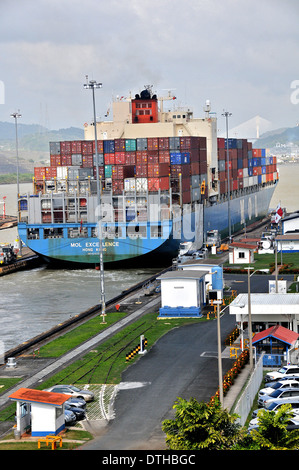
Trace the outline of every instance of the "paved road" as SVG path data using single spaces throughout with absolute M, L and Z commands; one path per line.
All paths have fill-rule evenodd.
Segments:
M 173 416 L 172 406 L 178 396 L 187 399 L 193 397 L 200 401 L 208 401 L 218 388 L 217 330 L 217 321 L 210 321 L 188 326 L 171 331 L 159 340 L 150 351 L 124 373 L 123 378 L 123 383 L 127 388 L 119 390 L 114 404 L 115 416 L 95 439 L 80 448 L 82 450 L 153 450 L 165 449 L 165 437 L 161 429 L 162 421 Z M 223 340 L 235 325 L 235 319 L 226 312 L 221 321 L 221 333 Z M 231 368 L 233 360 L 228 358 L 222 359 L 224 373 Z

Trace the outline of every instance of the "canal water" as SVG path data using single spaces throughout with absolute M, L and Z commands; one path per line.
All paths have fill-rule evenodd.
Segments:
M 54 270 L 43 266 L 36 269 L 11 274 L 0 278 L 0 354 L 2 348 L 6 351 L 33 337 L 59 323 L 95 305 L 100 303 L 100 272 L 93 269 L 68 269 Z M 285 164 L 279 166 L 280 176 L 280 182 L 273 196 L 270 207 L 275 208 L 279 202 L 290 212 L 298 210 L 297 202 L 299 198 L 298 172 L 299 164 Z M 112 298 L 127 288 L 144 280 L 160 269 L 148 269 L 144 267 L 139 269 L 105 270 L 105 292 L 107 300 Z M 0 185 L 0 202 L 2 202 L 5 195 L 6 213 L 10 215 L 16 215 L 16 185 Z M 17 236 L 17 228 L 5 230 L 0 230 L 0 243 L 7 242 L 13 242 Z M 30 192 L 32 184 L 20 184 L 20 194 Z M 0 218 L 2 215 L 2 205 L 0 204 Z

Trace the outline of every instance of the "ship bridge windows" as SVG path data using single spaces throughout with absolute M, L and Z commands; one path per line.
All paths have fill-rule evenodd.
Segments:
M 39 233 L 39 229 L 37 228 L 30 228 L 28 229 L 27 230 L 27 238 L 28 240 L 39 239 L 40 237 Z
M 63 228 L 55 227 L 51 227 L 49 228 L 44 228 L 44 239 L 55 238 L 63 238 Z

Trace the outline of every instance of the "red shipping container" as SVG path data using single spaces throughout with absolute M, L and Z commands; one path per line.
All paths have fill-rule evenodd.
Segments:
M 167 137 L 163 137 L 158 139 L 159 147 L 160 150 L 169 150 L 169 138 Z
M 46 167 L 45 170 L 45 178 L 47 179 L 51 179 L 56 177 L 57 175 L 57 167 Z
M 200 158 L 199 149 L 193 148 L 194 149 L 190 149 L 190 161 L 191 163 L 195 162 L 199 162 Z
M 35 167 L 34 170 L 34 176 L 36 180 L 42 180 L 46 175 L 46 168 L 44 167 Z
M 118 164 L 124 165 L 126 162 L 126 153 L 124 152 L 115 152 L 115 162 L 116 166 Z
M 218 151 L 218 160 L 225 160 L 226 158 L 226 152 L 225 148 L 219 148 Z
M 168 190 L 169 188 L 169 178 L 167 177 L 162 177 L 160 178 L 148 178 L 148 190 L 151 192 L 161 190 Z
M 199 161 L 197 162 L 191 162 L 191 175 L 199 175 L 200 173 L 200 166 Z
M 234 180 L 236 179 L 232 180 L 232 187 L 231 189 L 235 191 L 238 190 L 238 180 Z
M 135 176 L 135 165 L 125 165 L 124 167 L 123 165 L 123 170 L 124 178 L 134 178 Z
M 104 164 L 107 165 L 114 165 L 115 163 L 115 154 L 113 153 L 108 153 L 104 155 Z
M 83 155 L 82 158 L 82 165 L 83 167 L 87 167 L 89 168 L 93 167 L 93 154 L 89 155 Z
M 114 165 L 112 168 L 112 179 L 123 180 L 124 178 L 124 169 L 123 165 Z
M 191 184 L 190 177 L 184 177 L 186 178 L 182 178 L 181 183 L 182 187 L 182 191 L 188 191 L 190 188 Z
M 103 140 L 97 140 L 97 147 L 98 153 L 102 154 L 103 152 Z M 96 153 L 95 150 L 95 141 L 92 142 L 92 146 L 93 150 L 92 153 Z M 82 151 L 78 152 L 78 153 L 82 153 L 80 152 Z M 74 153 L 76 153 L 75 151 Z
M 136 164 L 138 165 L 142 165 L 147 163 L 147 151 L 137 151 L 136 154 Z
M 147 165 L 136 165 L 136 177 L 146 177 L 148 176 L 147 169 Z
M 125 152 L 125 165 L 135 165 L 136 163 L 136 152 Z
M 238 169 L 238 178 L 243 178 L 243 169 Z
M 198 137 L 199 141 L 199 148 L 201 149 L 205 149 L 207 148 L 206 141 L 206 137 Z
M 237 149 L 229 149 L 229 159 L 233 161 L 233 160 L 237 160 L 238 158 L 238 154 Z
M 219 172 L 218 173 L 218 177 L 220 182 L 222 182 L 226 181 L 226 171 L 221 171 Z
M 169 176 L 170 171 L 169 164 L 165 163 L 155 164 L 148 163 L 148 177 L 160 177 Z
M 159 161 L 159 154 L 157 150 L 154 150 L 150 151 L 150 150 L 147 152 L 148 156 L 148 163 L 158 163 Z
M 112 180 L 112 190 L 114 194 L 121 194 L 123 192 L 124 188 L 124 184 L 123 180 Z
M 71 144 L 71 153 L 76 154 L 80 154 L 82 151 L 82 142 L 80 141 L 72 141 Z
M 120 152 L 125 151 L 125 139 L 115 139 L 114 144 L 115 142 L 115 152 Z
M 161 150 L 159 153 L 159 163 L 170 163 L 170 152 L 166 150 Z
M 50 166 L 61 166 L 61 155 L 50 155 Z
M 189 190 L 185 191 L 183 191 L 182 194 L 182 203 L 185 204 L 189 204 L 191 201 L 191 191 Z
M 192 137 L 186 136 L 180 138 L 180 149 L 184 150 L 182 149 L 188 150 L 192 148 Z
M 149 151 L 154 150 L 158 150 L 159 146 L 159 143 L 158 138 L 148 138 L 147 141 L 147 148 Z
M 60 150 L 61 154 L 64 153 L 68 154 L 71 153 L 71 142 L 69 141 L 62 141 L 64 142 L 60 142 Z
M 92 154 L 94 149 L 93 144 L 95 143 L 92 141 L 82 141 L 82 154 Z
M 225 138 L 217 138 L 218 151 L 220 149 L 225 149 Z
M 99 177 L 105 178 L 104 177 L 105 173 L 105 169 L 104 166 L 100 166 L 98 167 L 99 171 Z M 96 166 L 93 167 L 93 173 L 95 179 L 97 176 Z
M 61 165 L 64 166 L 71 166 L 72 164 L 72 155 L 66 155 L 66 154 L 61 156 Z

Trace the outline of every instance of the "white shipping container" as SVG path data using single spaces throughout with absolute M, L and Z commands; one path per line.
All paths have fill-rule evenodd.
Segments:
M 139 192 L 146 192 L 148 188 L 148 182 L 147 178 L 136 178 L 136 191 Z
M 135 191 L 135 186 L 136 188 L 135 182 L 135 178 L 127 178 L 125 179 L 124 180 L 124 189 L 126 192 Z
M 68 167 L 66 166 L 58 166 L 57 169 L 57 180 L 63 180 L 67 178 L 68 172 Z
M 245 177 L 245 179 L 243 176 L 243 184 L 244 188 L 249 187 L 249 177 Z
M 243 178 L 246 177 L 248 177 L 248 168 L 246 167 L 244 168 L 243 169 Z

